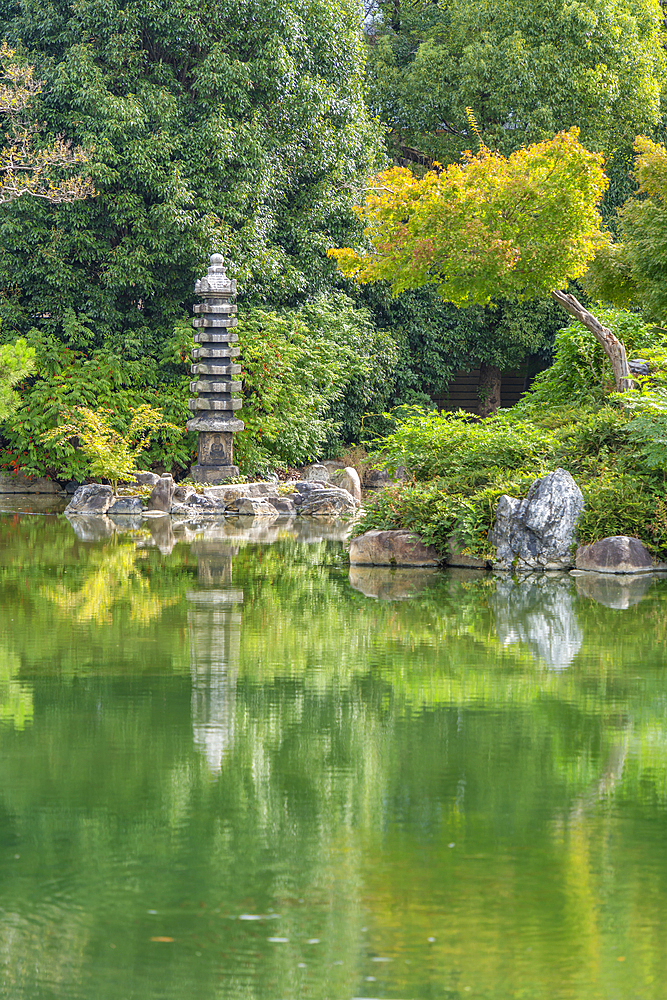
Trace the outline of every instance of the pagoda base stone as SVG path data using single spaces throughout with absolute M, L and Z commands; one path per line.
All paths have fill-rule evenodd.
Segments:
M 220 483 L 239 476 L 239 467 L 232 465 L 210 466 L 205 466 L 199 464 L 191 466 L 191 476 L 194 482 L 201 483 Z
M 210 466 L 215 467 L 233 465 L 233 435 L 229 432 L 200 432 L 198 438 L 198 460 L 200 466 Z

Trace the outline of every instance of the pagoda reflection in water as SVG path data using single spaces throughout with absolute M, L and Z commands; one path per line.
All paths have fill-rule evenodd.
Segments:
M 219 773 L 224 759 L 233 744 L 234 735 L 233 714 L 240 649 L 243 591 L 232 587 L 233 558 L 239 548 L 217 539 L 195 541 L 190 549 L 198 559 L 198 578 L 203 587 L 187 592 L 192 686 L 192 719 L 194 744 L 205 756 L 211 773 Z

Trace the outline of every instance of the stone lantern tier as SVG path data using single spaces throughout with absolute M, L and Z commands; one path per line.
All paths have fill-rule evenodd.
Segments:
M 189 407 L 193 414 L 186 426 L 189 431 L 198 431 L 199 439 L 198 463 L 191 468 L 192 478 L 197 482 L 219 482 L 239 475 L 239 470 L 233 463 L 233 433 L 244 429 L 244 422 L 234 417 L 234 412 L 242 407 L 242 400 L 231 395 L 241 391 L 242 383 L 234 378 L 241 373 L 241 365 L 234 362 L 239 356 L 238 335 L 232 331 L 237 324 L 237 306 L 230 301 L 236 292 L 236 281 L 226 277 L 223 256 L 215 253 L 211 258 L 207 275 L 196 282 L 194 291 L 203 301 L 195 305 L 193 363 L 190 369 L 195 378 L 190 384 L 191 392 L 197 396 L 189 400 Z

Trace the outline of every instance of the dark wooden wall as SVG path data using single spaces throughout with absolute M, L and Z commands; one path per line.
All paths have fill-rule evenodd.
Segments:
M 453 381 L 449 384 L 447 394 L 435 394 L 433 398 L 439 409 L 451 411 L 458 409 L 462 409 L 479 415 L 481 402 L 477 393 L 479 381 L 479 366 L 468 371 L 457 373 Z M 528 364 L 524 363 L 521 368 L 503 371 L 501 387 L 501 406 L 505 409 L 516 404 L 527 386 Z

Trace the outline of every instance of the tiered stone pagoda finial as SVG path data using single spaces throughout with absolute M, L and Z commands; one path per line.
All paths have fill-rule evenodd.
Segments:
M 191 392 L 198 394 L 188 402 L 194 417 L 187 422 L 187 429 L 199 433 L 198 463 L 190 468 L 193 481 L 214 483 L 238 476 L 239 470 L 233 463 L 233 433 L 244 429 L 244 422 L 234 418 L 234 411 L 241 408 L 243 400 L 232 398 L 232 393 L 241 391 L 241 381 L 230 381 L 241 372 L 241 366 L 232 362 L 240 356 L 237 334 L 230 331 L 237 325 L 237 306 L 230 301 L 236 293 L 236 281 L 228 278 L 225 273 L 223 255 L 212 254 L 207 274 L 195 283 L 195 293 L 204 301 L 194 306 L 194 312 L 199 315 L 192 321 L 195 328 L 192 373 L 197 379 L 190 384 Z

